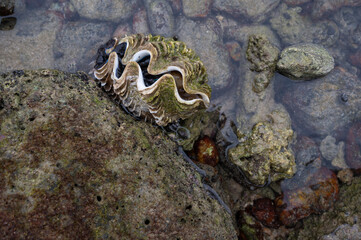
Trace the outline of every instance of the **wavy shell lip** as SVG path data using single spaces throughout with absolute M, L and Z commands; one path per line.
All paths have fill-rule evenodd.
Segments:
M 127 107 L 129 111 L 145 118 L 152 119 L 159 125 L 164 126 L 171 122 L 186 118 L 193 114 L 198 110 L 209 106 L 211 90 L 207 83 L 207 77 L 205 69 L 202 63 L 192 50 L 187 48 L 184 43 L 168 38 L 157 36 L 137 34 L 120 39 L 115 38 L 99 48 L 94 73 L 95 78 L 99 81 L 102 87 L 120 101 L 123 106 Z

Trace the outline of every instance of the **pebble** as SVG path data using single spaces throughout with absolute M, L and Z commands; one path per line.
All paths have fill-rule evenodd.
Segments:
M 348 169 L 343 169 L 338 172 L 337 175 L 338 179 L 343 183 L 349 185 L 351 185 L 353 178 L 353 174 L 352 170 L 347 168 Z
M 235 61 L 240 61 L 241 59 L 241 51 L 242 51 L 241 47 L 237 41 L 232 41 L 225 43 L 225 47 L 226 47 L 231 58 Z
M 115 0 L 117 1 L 109 0 L 70 0 L 80 16 L 91 19 L 95 19 L 103 21 L 112 21 L 116 23 L 129 18 L 133 15 L 140 2 L 139 0 Z
M 175 23 L 172 9 L 168 1 L 164 0 L 148 0 L 146 4 L 147 9 L 148 21 L 151 30 L 154 35 L 160 35 L 168 37 L 172 37 L 174 34 Z

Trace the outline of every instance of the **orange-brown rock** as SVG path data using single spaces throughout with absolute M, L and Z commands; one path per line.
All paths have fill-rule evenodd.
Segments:
M 339 190 L 336 174 L 327 168 L 320 168 L 318 171 L 314 172 L 309 176 L 304 176 L 308 179 L 304 185 L 294 190 L 289 190 L 285 192 L 275 200 L 276 209 L 280 220 L 285 226 L 292 226 L 296 224 L 296 222 L 308 216 L 313 213 L 319 213 L 332 207 L 338 196 Z
M 210 137 L 206 136 L 204 136 L 204 137 L 198 140 L 195 144 L 195 145 L 194 149 L 196 154 L 196 158 L 198 162 L 212 166 L 216 166 L 219 160 L 219 155 L 218 151 L 214 142 Z

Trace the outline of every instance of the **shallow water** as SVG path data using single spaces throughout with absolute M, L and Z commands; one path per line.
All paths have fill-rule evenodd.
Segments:
M 270 115 L 268 111 L 276 106 L 284 106 L 290 116 L 295 135 L 291 145 L 296 158 L 297 172 L 294 178 L 280 183 L 284 192 L 303 188 L 299 185 L 305 177 L 312 178 L 314 172 L 322 166 L 332 170 L 336 173 L 343 169 L 353 168 L 358 170 L 361 144 L 360 116 L 361 64 L 361 4 L 356 1 L 329 1 L 336 4 L 327 4 L 327 1 L 270 1 L 259 1 L 260 6 L 254 7 L 252 1 L 243 1 L 251 4 L 236 8 L 232 7 L 232 1 L 200 1 L 195 7 L 188 1 L 158 1 L 163 3 L 153 7 L 148 1 L 131 1 L 126 4 L 133 5 L 121 16 L 112 18 L 113 12 L 104 6 L 86 6 L 93 7 L 103 14 L 77 10 L 72 3 L 88 1 L 19 0 L 13 14 L 1 17 L 0 36 L 0 72 L 22 69 L 53 68 L 71 72 L 80 71 L 91 72 L 97 49 L 114 35 L 141 33 L 160 34 L 183 41 L 198 53 L 208 69 L 209 83 L 213 87 L 211 109 L 220 109 L 222 122 L 220 131 L 223 139 L 213 136 L 217 143 L 221 154 L 226 154 L 227 147 L 237 145 L 234 129 L 249 130 L 255 122 L 254 116 Z M 275 73 L 264 95 L 244 91 L 244 83 L 250 77 L 247 72 L 245 51 L 247 48 L 248 36 L 253 33 L 262 33 L 280 50 L 298 43 L 316 43 L 326 48 L 335 59 L 335 69 L 324 78 L 308 81 L 296 81 Z

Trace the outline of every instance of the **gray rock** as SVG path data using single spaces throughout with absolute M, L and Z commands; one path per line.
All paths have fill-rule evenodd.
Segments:
M 237 17 L 242 16 L 249 20 L 253 21 L 258 22 L 262 21 L 268 17 L 268 13 L 271 13 L 278 5 L 280 1 L 278 0 L 214 0 L 213 7 L 215 10 L 225 12 L 232 15 Z
M 86 70 L 90 69 L 89 63 L 92 61 L 100 44 L 107 41 L 111 38 L 112 30 L 110 25 L 105 23 L 95 23 L 80 21 L 76 22 L 70 22 L 63 27 L 57 34 L 56 39 L 56 44 L 53 49 L 54 55 L 56 60 L 55 65 L 57 69 L 74 72 L 80 69 Z
M 312 16 L 315 18 L 320 18 L 327 14 L 328 14 L 341 8 L 345 6 L 349 6 L 354 7 L 361 6 L 361 1 L 357 0 L 315 0 L 314 2 L 313 0 L 312 12 Z
M 61 29 L 61 22 L 59 18 L 51 14 L 46 15 L 43 10 L 35 10 L 27 12 L 24 16 L 18 18 L 16 26 L 12 31 L 1 31 L 0 38 L 0 71 L 9 71 L 19 69 L 53 68 L 54 68 L 54 58 L 52 50 L 56 35 L 57 29 Z
M 282 74 L 293 79 L 298 80 L 309 80 L 313 79 L 318 78 L 325 75 L 331 71 L 334 67 L 334 60 L 332 56 L 328 53 L 326 49 L 321 46 L 313 44 L 300 44 L 292 46 L 286 48 L 281 52 L 280 59 L 277 64 L 277 70 Z
M 145 8 L 140 8 L 142 9 L 138 9 L 138 11 L 134 14 L 133 19 L 132 25 L 133 33 L 138 33 L 149 34 L 150 32 L 150 31 L 147 20 L 147 13 Z
M 348 167 L 345 161 L 345 143 L 342 141 L 337 144 L 336 143 L 336 139 L 331 136 L 328 136 L 322 140 L 320 146 L 320 150 L 322 154 L 322 155 L 326 160 L 331 162 L 333 166 L 340 169 L 344 169 L 348 168 Z
M 226 239 L 237 239 L 237 235 L 232 223 L 232 218 L 217 201 L 208 195 L 202 184 L 200 175 L 175 152 L 176 145 L 158 129 L 143 121 L 136 121 L 124 112 L 90 79 L 83 73 L 69 74 L 53 70 L 42 70 L 38 71 L 21 71 L 0 75 L 1 104 L 0 121 L 0 239 L 120 239 Z
M 288 8 L 286 4 L 281 4 L 279 8 L 273 13 L 273 17 L 269 20 L 273 29 L 277 32 L 280 37 L 285 44 L 289 45 L 308 42 L 320 44 L 324 46 L 331 46 L 336 43 L 339 37 L 339 31 L 337 25 L 333 22 L 328 20 L 315 22 L 307 15 L 301 15 L 302 7 Z
M 241 26 L 238 24 L 229 24 L 224 27 L 224 33 L 225 37 L 236 40 L 242 43 L 242 46 L 246 48 L 248 43 L 249 36 L 254 35 L 260 35 L 267 36 L 267 39 L 274 45 L 280 49 L 281 45 L 277 35 L 271 28 L 265 25 L 249 25 Z
M 139 4 L 139 0 L 70 0 L 80 16 L 91 19 L 95 19 L 105 21 L 109 21 L 118 22 L 127 19 L 134 13 L 136 9 Z
M 338 67 L 322 78 L 313 81 L 291 84 L 287 88 L 283 97 L 283 102 L 287 108 L 293 115 L 292 119 L 294 124 L 300 129 L 308 131 L 314 135 L 323 137 L 333 134 L 335 130 L 342 130 L 349 124 L 361 118 L 361 86 L 357 77 L 347 72 L 342 68 Z
M 175 26 L 173 12 L 171 7 L 169 3 L 165 0 L 148 0 L 146 4 L 147 8 L 148 22 L 151 30 L 153 34 L 158 35 L 160 35 L 168 37 L 172 37 L 174 33 L 174 28 Z
M 178 26 L 176 31 L 180 41 L 183 41 L 198 54 L 206 67 L 209 81 L 207 82 L 211 85 L 212 89 L 221 89 L 230 85 L 232 81 L 231 61 L 227 50 L 221 47 L 222 37 L 222 33 L 218 22 L 210 18 L 203 22 L 191 20 L 184 17 L 179 17 L 177 20 Z
M 193 17 L 206 17 L 210 11 L 210 9 L 212 1 L 210 0 L 200 0 L 196 1 L 192 0 L 182 0 L 183 9 L 183 13 L 188 17 L 192 18 Z

